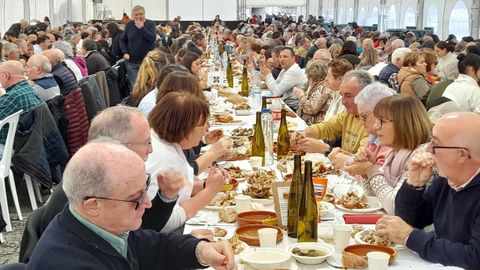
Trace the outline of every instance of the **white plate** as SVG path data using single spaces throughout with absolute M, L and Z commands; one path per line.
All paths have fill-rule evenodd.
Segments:
M 251 201 L 257 203 L 259 203 L 263 205 L 269 205 L 273 204 L 274 200 L 272 199 L 260 199 L 252 198 Z
M 238 116 L 247 116 L 252 115 L 252 114 L 251 110 L 235 110 L 235 114 Z
M 364 230 L 355 234 L 354 238 L 357 243 L 362 244 L 369 244 L 361 239 L 363 235 L 364 235 L 373 231 L 375 230 Z M 392 248 L 397 249 L 404 249 L 407 247 L 404 245 L 393 244 L 395 245 L 391 246 Z
M 295 270 L 299 270 L 299 268 L 297 264 L 293 258 L 290 259 L 290 260 L 283 264 L 277 267 L 277 269 L 284 269 Z M 239 262 L 237 266 L 238 268 L 236 269 L 241 270 L 256 270 L 256 269 L 247 264 L 243 262 L 242 263 L 240 259 L 237 261 Z
M 212 122 L 212 125 L 215 126 L 231 126 L 233 125 L 238 126 L 236 125 L 240 126 L 243 122 L 242 120 L 238 120 L 236 119 L 231 122 Z
M 380 202 L 376 197 L 372 196 L 368 196 L 367 198 L 367 202 L 369 206 L 369 208 L 355 209 L 349 209 L 340 204 L 336 204 L 337 208 L 338 208 L 345 211 L 359 213 L 365 213 L 374 212 L 382 209 L 383 208 Z

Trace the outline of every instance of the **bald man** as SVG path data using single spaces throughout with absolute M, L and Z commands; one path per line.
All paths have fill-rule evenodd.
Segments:
M 408 178 L 398 192 L 395 203 L 397 216 L 385 216 L 377 222 L 376 229 L 378 235 L 383 236 L 396 243 L 405 245 L 417 253 L 425 260 L 436 263 L 470 269 L 480 269 L 480 146 L 477 141 L 480 136 L 480 115 L 469 112 L 458 112 L 445 115 L 437 121 L 433 129 L 433 137 L 427 148 L 428 152 L 415 156 L 410 164 Z M 428 233 L 422 230 L 426 226 L 434 224 L 435 233 Z M 432 169 L 434 165 L 438 169 L 439 175 L 432 178 Z M 426 185 L 431 181 L 431 185 Z
M 35 92 L 32 87 L 23 76 L 24 70 L 22 65 L 20 62 L 12 60 L 13 61 L 8 61 L 0 65 L 0 83 L 6 91 L 6 94 L 0 97 L 0 119 L 3 120 L 8 116 L 20 110 L 23 110 L 23 115 L 34 107 L 38 105 L 43 101 L 40 98 Z M 7 133 L 7 129 L 3 128 L 0 132 L 0 144 L 4 145 L 6 140 Z
M 75 76 L 73 72 L 68 68 L 64 62 L 63 62 L 65 58 L 65 54 L 61 50 L 57 49 L 49 49 L 42 52 L 43 56 L 47 57 L 51 64 L 53 76 L 58 85 L 60 89 L 60 93 L 65 96 L 66 96 L 72 91 L 79 87 Z
M 43 101 L 47 101 L 51 99 L 60 94 L 60 89 L 51 72 L 52 68 L 48 58 L 42 55 L 34 55 L 27 61 L 25 69 L 26 73 L 29 80 L 33 82 L 32 86 L 34 90 L 39 96 Z

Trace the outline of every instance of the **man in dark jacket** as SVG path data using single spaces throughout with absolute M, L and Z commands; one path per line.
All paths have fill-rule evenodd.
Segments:
M 232 249 L 227 242 L 212 243 L 186 235 L 158 233 L 152 230 L 139 229 L 142 222 L 142 216 L 145 210 L 152 206 L 147 194 L 150 177 L 146 175 L 144 162 L 137 154 L 115 141 L 103 139 L 90 142 L 79 150 L 71 159 L 65 170 L 63 184 L 69 203 L 48 227 L 35 249 L 26 269 L 194 269 L 209 266 L 217 267 L 222 266 L 226 269 L 236 269 L 235 261 Z
M 79 87 L 74 73 L 68 68 L 64 61 L 65 55 L 61 50 L 57 49 L 48 49 L 41 54 L 48 58 L 51 64 L 52 68 L 52 74 L 60 89 L 60 93 L 65 97 L 71 92 Z
M 480 134 L 480 116 L 474 113 L 466 112 L 459 112 L 445 115 L 437 121 L 433 129 L 433 138 L 426 148 L 432 155 L 423 152 L 412 158 L 407 178 L 399 190 L 395 200 L 396 216 L 385 216 L 377 222 L 376 231 L 378 235 L 383 236 L 396 243 L 405 245 L 412 250 L 418 253 L 422 259 L 448 266 L 455 266 L 468 269 L 480 269 L 480 201 L 478 197 L 480 190 L 480 149 L 478 145 L 478 138 Z M 434 177 L 430 186 L 426 185 L 431 179 L 433 165 L 439 170 L 439 176 Z M 436 233 L 428 233 L 421 229 L 433 223 Z
M 20 34 L 28 34 L 28 29 L 29 23 L 26 19 L 22 19 L 19 23 L 16 23 L 12 24 L 8 31 L 13 31 L 18 38 L 19 33 Z
M 82 49 L 85 56 L 86 63 L 89 75 L 92 75 L 98 72 L 107 70 L 111 67 L 109 62 L 108 61 L 98 50 L 97 44 L 94 40 L 90 39 L 85 39 L 82 44 Z
M 132 16 L 133 20 L 129 21 L 125 26 L 125 30 L 123 35 L 120 40 L 120 48 L 123 54 L 123 58 L 128 61 L 127 69 L 130 82 L 132 86 L 134 85 L 141 63 L 148 52 L 153 49 L 156 38 L 156 29 L 155 24 L 153 21 L 145 19 L 145 10 L 143 6 L 138 5 L 133 7 L 132 12 Z
M 408 48 L 397 48 L 392 54 L 392 61 L 380 71 L 378 78 L 378 80 L 382 83 L 386 84 L 391 88 L 395 90 L 398 90 L 398 85 L 394 85 L 394 80 L 391 79 L 392 75 L 396 77 L 396 75 L 403 66 L 403 61 L 406 55 L 412 51 Z

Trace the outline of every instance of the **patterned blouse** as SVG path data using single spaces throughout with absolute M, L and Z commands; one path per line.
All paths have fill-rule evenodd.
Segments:
M 309 84 L 305 95 L 298 99 L 298 107 L 297 114 L 308 124 L 306 125 L 311 125 L 323 121 L 325 114 L 329 107 L 333 96 L 331 90 L 325 85 L 326 81 L 320 81 L 322 82 L 317 82 L 311 85 Z

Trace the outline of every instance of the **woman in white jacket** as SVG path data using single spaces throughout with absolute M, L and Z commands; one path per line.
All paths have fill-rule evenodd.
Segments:
M 460 73 L 457 79 L 446 88 L 442 96 L 448 98 L 458 105 L 463 111 L 466 111 L 480 113 L 480 88 L 478 84 L 480 77 L 480 56 L 476 54 L 471 53 L 467 54 L 460 54 L 458 57 L 458 69 Z
M 458 66 L 457 68 L 458 62 L 457 55 L 453 53 L 454 45 L 451 44 L 444 41 L 440 41 L 436 43 L 436 44 L 434 49 L 435 53 L 438 58 L 438 62 L 437 69 L 441 80 L 452 80 L 456 79 L 459 73 Z

